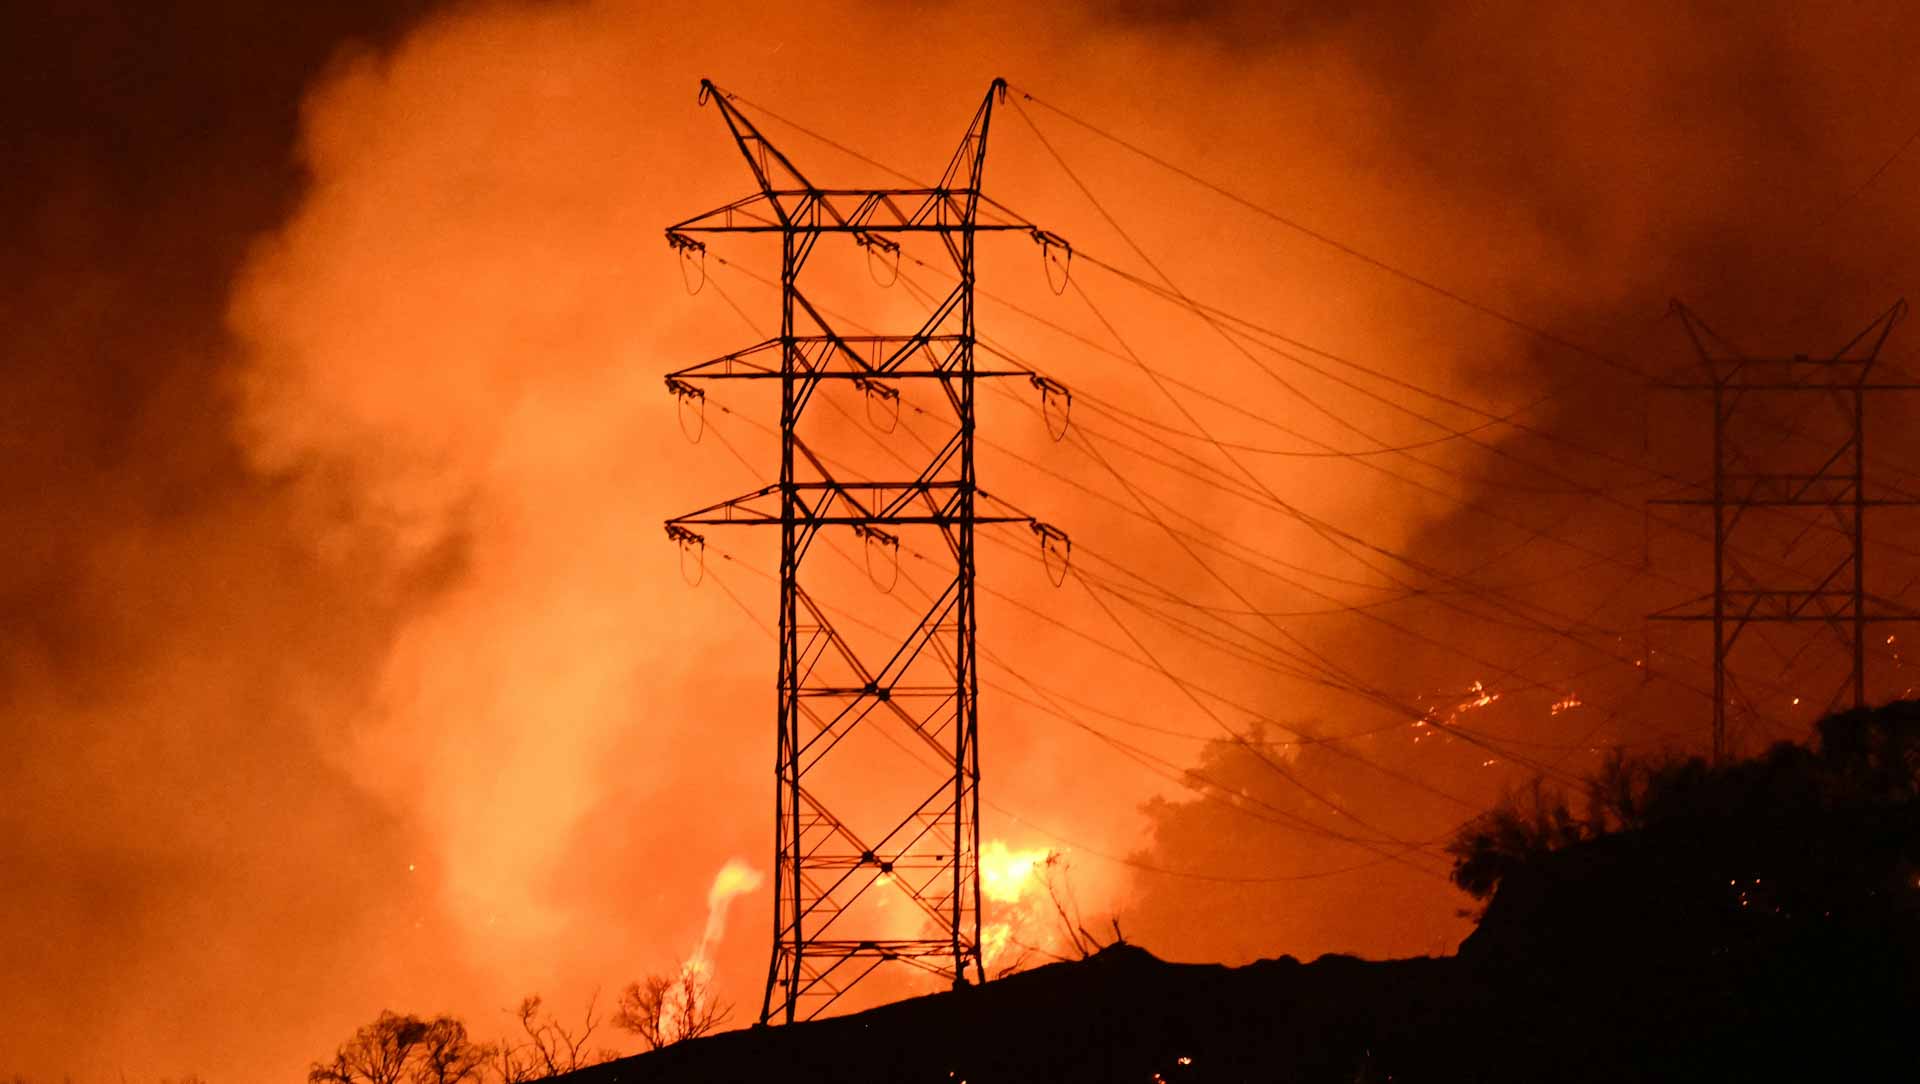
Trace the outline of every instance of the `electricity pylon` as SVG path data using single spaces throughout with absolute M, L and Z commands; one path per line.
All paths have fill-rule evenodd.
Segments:
M 1874 370 L 1881 348 L 1908 308 L 1902 299 L 1830 357 L 1753 358 L 1733 350 L 1684 305 L 1673 303 L 1698 355 L 1704 380 L 1662 382 L 1664 388 L 1711 393 L 1713 462 L 1710 494 L 1650 503 L 1709 508 L 1713 518 L 1713 592 L 1650 615 L 1653 620 L 1711 623 L 1713 636 L 1714 700 L 1712 754 L 1717 763 L 1728 755 L 1729 722 L 1763 714 L 1728 666 L 1734 646 L 1752 625 L 1823 624 L 1849 655 L 1848 675 L 1827 701 L 1825 711 L 1867 704 L 1868 624 L 1920 620 L 1920 613 L 1868 591 L 1867 546 L 1869 509 L 1920 506 L 1920 501 L 1869 494 L 1866 413 L 1869 392 L 1920 390 L 1920 384 L 1875 379 Z M 1771 527 L 1787 544 L 1771 546 L 1754 523 L 1764 510 L 1784 510 L 1795 519 Z M 1769 402 L 1787 408 L 1786 422 L 1754 427 L 1760 407 Z M 1775 662 L 1790 673 L 1811 645 L 1810 640 Z M 1822 546 L 1808 538 L 1832 538 L 1837 544 Z
M 700 102 L 716 105 L 758 185 L 758 192 L 668 228 L 668 241 L 684 258 L 705 260 L 704 234 L 777 234 L 781 241 L 780 326 L 777 337 L 669 375 L 667 386 L 684 400 L 705 401 L 704 380 L 778 381 L 781 397 L 779 480 L 764 488 L 668 521 L 667 532 L 682 548 L 705 547 L 697 528 L 728 523 L 777 526 L 780 531 L 776 772 L 775 939 L 760 1021 L 812 1018 L 883 964 L 911 965 L 959 986 L 983 979 L 979 869 L 979 787 L 975 597 L 975 527 L 982 524 L 1027 523 L 1049 544 L 1059 533 L 998 504 L 976 486 L 974 443 L 978 379 L 1035 376 L 1027 370 L 976 366 L 974 292 L 976 234 L 994 230 L 1042 234 L 981 196 L 981 187 L 992 108 L 1006 85 L 996 79 L 937 185 L 923 188 L 821 188 L 808 179 L 713 83 L 702 80 Z M 810 548 L 823 531 L 849 530 L 869 552 L 887 550 L 897 562 L 903 533 L 938 535 L 954 569 L 950 581 L 927 590 L 934 601 L 887 654 L 862 657 L 829 616 L 835 605 L 818 600 L 803 580 Z M 956 283 L 917 329 L 903 334 L 844 334 L 802 286 L 802 272 L 821 239 L 843 237 L 893 266 L 911 235 L 937 235 L 951 261 Z M 816 391 L 838 380 L 899 409 L 901 384 L 931 381 L 951 410 L 952 428 L 916 475 L 891 482 L 840 478 L 825 440 L 802 436 L 802 424 Z M 888 739 L 938 763 L 921 785 L 882 775 L 846 751 L 849 734 L 889 727 Z

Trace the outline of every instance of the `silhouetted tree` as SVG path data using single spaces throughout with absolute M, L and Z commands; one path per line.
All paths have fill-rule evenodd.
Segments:
M 619 1027 L 640 1037 L 650 1050 L 707 1034 L 717 1029 L 730 1014 L 731 1007 L 718 1001 L 705 968 L 688 965 L 675 976 L 651 975 L 628 985 L 622 993 L 613 1021 Z
M 383 1011 L 375 1021 L 356 1030 L 355 1034 L 340 1046 L 331 1062 L 315 1062 L 308 1072 L 311 1084 L 402 1084 L 414 1050 L 425 1036 L 428 1025 L 415 1016 Z
M 484 1078 L 490 1084 L 524 1084 L 541 1079 L 544 1074 L 527 1044 L 515 1044 L 507 1039 L 484 1046 Z
M 1853 800 L 1883 806 L 1910 804 L 1920 800 L 1920 701 L 1899 701 L 1877 709 L 1848 711 L 1827 717 L 1819 725 L 1819 749 L 1824 770 L 1839 791 Z
M 1081 960 L 1089 958 L 1111 945 L 1125 940 L 1120 936 L 1117 919 L 1111 919 L 1114 940 L 1105 942 L 1089 932 L 1084 924 L 1077 899 L 1071 889 L 1069 863 L 1060 852 L 1050 851 L 1043 864 L 1042 882 L 1057 920 L 1060 934 Z
M 588 1047 L 600 1023 L 596 996 L 589 999 L 581 1024 L 571 1027 L 545 1011 L 540 996 L 527 996 L 511 1011 L 520 1032 L 493 1043 L 475 1042 L 463 1022 L 446 1014 L 429 1019 L 385 1011 L 372 1023 L 360 1028 L 326 1060 L 313 1063 L 307 1076 L 311 1084 L 525 1084 L 612 1060 L 616 1052 Z
M 1538 863 L 1550 854 L 1594 835 L 1593 823 L 1574 817 L 1563 794 L 1545 789 L 1537 778 L 1527 789 L 1508 792 L 1495 808 L 1465 824 L 1446 848 L 1454 859 L 1453 882 L 1477 899 L 1487 899 L 1513 870 Z
M 440 1016 L 429 1022 L 416 1050 L 416 1059 L 411 1075 L 412 1084 L 461 1084 L 482 1079 L 482 1071 L 488 1060 L 488 1045 L 471 1042 L 463 1022 L 448 1016 Z
M 1780 874 L 1800 869 L 1807 881 L 1832 879 L 1809 866 L 1820 854 L 1799 846 L 1798 835 L 1826 838 L 1817 851 L 1852 842 L 1834 837 L 1838 825 L 1848 825 L 1855 836 L 1883 833 L 1897 842 L 1920 806 L 1920 702 L 1902 701 L 1881 707 L 1837 713 L 1820 721 L 1813 747 L 1783 741 L 1752 757 L 1714 765 L 1698 757 L 1630 758 L 1616 751 L 1585 784 L 1586 815 L 1575 816 L 1564 793 L 1544 787 L 1538 779 L 1526 790 L 1509 793 L 1496 808 L 1464 825 L 1449 844 L 1454 882 L 1477 899 L 1487 899 L 1515 871 L 1540 867 L 1550 856 L 1582 843 L 1617 833 L 1677 829 L 1689 846 L 1717 848 L 1720 857 L 1771 866 Z
M 1053 962 L 1067 962 L 1087 959 L 1117 944 L 1125 944 L 1116 915 L 1106 916 L 1112 935 L 1110 939 L 1092 933 L 1087 927 L 1071 884 L 1070 863 L 1061 852 L 1050 851 L 1032 875 L 1044 893 L 1046 907 L 1051 913 L 1054 935 L 1049 944 L 1032 944 L 1009 932 L 1006 942 L 1019 950 L 1018 955 L 997 965 L 992 976 L 999 978 L 1023 971 L 1036 955 Z M 1043 915 L 1029 914 L 1035 926 L 1046 921 Z
M 607 1049 L 589 1050 L 588 1043 L 601 1022 L 597 1009 L 597 992 L 589 999 L 579 1027 L 568 1027 L 557 1016 L 543 1011 L 543 998 L 534 994 L 522 1000 L 514 1014 L 526 1039 L 524 1043 L 502 1042 L 506 1050 L 498 1062 L 505 1069 L 531 1069 L 536 1075 L 507 1078 L 509 1082 L 553 1076 L 612 1060 L 617 1054 Z
M 311 1084 L 463 1084 L 482 1080 L 482 1069 L 488 1059 L 489 1047 L 470 1041 L 464 1023 L 445 1014 L 426 1021 L 417 1016 L 383 1011 L 375 1021 L 362 1027 L 337 1049 L 331 1060 L 313 1063 L 307 1076 Z
M 1351 836 L 1363 823 L 1381 838 L 1412 840 L 1430 837 L 1433 825 L 1454 812 L 1425 782 L 1478 764 L 1482 750 L 1435 735 L 1423 743 L 1398 735 L 1367 738 L 1363 744 L 1309 741 L 1256 724 L 1242 737 L 1204 744 L 1183 791 L 1151 799 L 1142 808 L 1149 829 L 1144 846 L 1129 856 L 1139 865 L 1126 909 L 1128 935 L 1141 944 L 1179 946 L 1181 954 L 1212 958 L 1247 958 L 1270 953 L 1278 943 L 1304 957 L 1351 947 L 1356 924 L 1365 924 L 1384 951 L 1433 952 L 1437 933 L 1454 934 L 1453 901 L 1424 889 L 1416 864 L 1382 860 L 1371 864 L 1364 876 L 1321 876 L 1357 862 Z M 1356 776 L 1355 752 L 1411 785 L 1380 785 L 1370 777 Z M 1202 880 L 1184 874 L 1245 871 L 1250 880 Z M 1339 721 L 1307 720 L 1302 728 L 1333 734 L 1345 728 Z M 1278 879 L 1289 875 L 1314 875 L 1307 883 Z M 1106 922 L 1089 915 L 1088 928 L 1099 930 Z

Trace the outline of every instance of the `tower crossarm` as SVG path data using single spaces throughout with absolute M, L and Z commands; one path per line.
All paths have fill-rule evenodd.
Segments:
M 913 233 L 1013 231 L 1031 233 L 1034 225 L 1014 216 L 973 188 L 774 188 L 746 196 L 673 225 L 666 231 L 669 236 L 708 233 L 776 233 L 798 231 L 824 233 Z M 994 218 L 982 221 L 973 211 L 973 204 L 990 203 Z
M 1853 594 L 1844 590 L 1730 590 L 1725 593 L 1729 621 L 1742 624 L 1757 623 L 1830 622 L 1838 617 L 1853 618 Z M 1861 613 L 1861 619 L 1875 624 L 1920 622 L 1920 612 L 1890 600 L 1868 595 L 1869 608 Z M 1716 619 L 1712 611 L 1713 597 L 1709 595 L 1647 615 L 1649 620 L 1677 622 L 1711 622 Z
M 1033 523 L 1032 517 L 1022 514 L 985 514 L 963 510 L 966 496 L 987 497 L 968 482 L 956 480 L 918 480 L 902 482 L 843 482 L 828 480 L 771 485 L 666 521 L 670 533 L 676 527 L 752 524 L 763 525 L 832 526 L 951 525 L 966 521 L 974 524 Z M 796 495 L 792 517 L 783 514 L 783 488 Z
M 792 357 L 796 377 L 803 379 L 861 380 L 884 376 L 889 379 L 929 379 L 1011 377 L 1032 378 L 1032 370 L 1007 368 L 967 368 L 971 352 L 964 337 L 954 333 L 921 335 L 796 335 L 783 340 L 776 337 L 671 373 L 668 380 L 725 379 L 779 379 L 790 374 L 781 371 L 783 357 Z

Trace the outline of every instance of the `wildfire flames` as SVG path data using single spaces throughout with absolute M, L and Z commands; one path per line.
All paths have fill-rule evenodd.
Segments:
M 1667 374 L 1696 361 L 1677 329 L 1650 317 L 1713 282 L 1717 326 L 1783 350 L 1833 347 L 1912 270 L 1920 151 L 1881 169 L 1911 105 L 1872 86 L 1920 47 L 1920 20 L 1678 5 L 1373 5 L 1362 19 L 1260 4 L 951 5 L 907 67 L 871 47 L 901 29 L 897 5 L 354 3 L 165 5 L 166 18 L 46 18 L 46 32 L 0 34 L 35 92 L 5 202 L 23 215 L 0 287 L 4 429 L 0 670 L 0 1078 L 288 1080 L 381 1010 L 458 1015 L 486 1039 L 524 995 L 571 1007 L 646 970 L 714 975 L 718 1000 L 756 1004 L 771 944 L 760 919 L 730 934 L 731 907 L 770 911 L 768 847 L 778 566 L 769 532 L 717 530 L 687 568 L 661 521 L 768 482 L 780 465 L 777 381 L 716 388 L 693 432 L 659 376 L 772 335 L 781 318 L 771 246 L 716 244 L 696 282 L 658 231 L 757 188 L 699 78 L 765 104 L 767 142 L 829 188 L 940 173 L 993 73 L 1032 90 L 998 104 L 984 188 L 1072 248 L 1008 231 L 978 238 L 980 365 L 1045 372 L 1067 395 L 1008 379 L 981 384 L 979 490 L 1072 532 L 1072 569 L 1016 523 L 980 527 L 978 617 L 981 934 L 989 975 L 1076 951 L 1077 899 L 1160 955 L 1237 962 L 1279 953 L 1439 954 L 1467 933 L 1436 838 L 1542 766 L 1578 774 L 1603 746 L 1704 742 L 1702 629 L 1623 635 L 1709 579 L 1697 519 L 1669 528 L 1642 503 L 1705 468 L 1688 410 L 1596 356 Z M 861 654 L 925 611 L 915 590 L 948 565 L 931 527 L 893 548 L 823 529 L 806 584 Z M 835 380 L 806 409 L 807 438 L 875 479 L 919 469 L 951 407 L 933 380 L 890 401 Z M 896 255 L 825 236 L 808 269 L 839 332 L 919 327 L 945 255 L 923 234 Z M 917 738 L 880 712 L 843 746 L 835 792 L 923 792 Z M 1754 674 L 1753 701 L 1799 725 L 1829 691 L 1816 651 L 1803 674 Z M 861 898 L 884 932 L 929 937 L 927 913 L 886 883 Z M 1913 692 L 1905 641 L 1877 632 L 1873 680 Z M 1876 455 L 1911 466 L 1910 426 L 1876 424 Z M 860 995 L 891 998 L 922 974 L 904 966 Z M 1894 550 L 1859 568 L 1912 572 Z
M 1059 853 L 1042 848 L 1014 849 L 1001 840 L 988 840 L 982 844 L 979 861 L 983 914 L 982 937 L 983 962 L 990 972 L 1016 966 L 1031 952 L 1049 953 L 1059 937 L 1058 916 L 1052 914 L 1050 874 L 1060 859 Z
M 1481 680 L 1475 680 L 1468 689 L 1468 697 L 1443 710 L 1437 707 L 1429 710 L 1424 718 L 1416 721 L 1413 725 L 1418 732 L 1414 738 L 1416 744 L 1433 734 L 1433 726 L 1443 728 L 1452 724 L 1464 714 L 1489 707 L 1501 699 L 1501 694 L 1489 691 Z M 1556 715 L 1565 708 L 1557 703 L 1551 711 Z M 1575 700 L 1566 706 L 1575 706 L 1579 701 Z
M 999 903 L 1017 904 L 1040 880 L 1036 870 L 1044 867 L 1051 855 L 1044 847 L 1016 851 L 1000 840 L 989 840 L 982 845 L 979 860 L 982 896 L 987 900 Z
M 757 889 L 763 883 L 763 875 L 741 859 L 735 858 L 728 861 L 717 873 L 708 894 L 708 914 L 702 938 L 697 950 L 688 963 L 689 968 L 705 969 L 709 967 L 712 950 L 717 947 L 724 935 L 729 908 L 734 899 Z
M 709 991 L 714 977 L 714 953 L 724 936 L 730 906 L 737 897 L 752 892 L 763 883 L 763 875 L 741 859 L 729 859 L 716 874 L 707 896 L 708 914 L 701 939 L 692 955 L 681 965 L 676 981 L 664 990 L 661 1013 L 666 1020 L 689 1020 L 699 1017 L 703 992 Z

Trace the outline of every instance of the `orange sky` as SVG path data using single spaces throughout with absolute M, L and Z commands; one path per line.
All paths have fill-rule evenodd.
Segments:
M 1064 849 L 1082 909 L 1169 958 L 1448 952 L 1467 928 L 1432 847 L 1385 860 L 1326 831 L 1428 843 L 1542 766 L 1579 771 L 1605 743 L 1699 743 L 1705 714 L 1684 661 L 1649 683 L 1634 661 L 1702 651 L 1683 631 L 1643 634 L 1638 614 L 1683 598 L 1701 554 L 1682 534 L 1647 528 L 1638 503 L 1662 485 L 1637 463 L 1691 479 L 1706 468 L 1683 402 L 1644 408 L 1640 382 L 1240 208 L 1026 103 L 1028 116 L 1128 234 L 1107 224 L 1021 117 L 1022 88 L 1344 243 L 1653 373 L 1687 357 L 1664 300 L 1681 293 L 1744 342 L 1791 351 L 1837 344 L 1900 293 L 1913 263 L 1912 159 L 1853 194 L 1914 124 L 1920 91 L 1893 61 L 1920 39 L 1920 22 L 1892 7 L 1834 21 L 1775 11 L 1737 24 L 1666 11 L 1321 14 L 1316 7 L 1128 5 L 1123 14 L 887 4 L 751 10 L 588 3 L 452 5 L 385 46 L 343 50 L 304 90 L 294 157 L 308 179 L 279 225 L 253 236 L 223 293 L 224 327 L 197 398 L 150 397 L 124 426 L 161 449 L 192 428 L 237 463 L 231 498 L 110 518 L 77 495 L 8 517 L 85 540 L 57 601 L 81 632 L 9 643 L 0 676 L 13 732 L 0 867 L 28 891 L 1 906 L 0 1071 L 90 1081 L 198 1072 L 212 1082 L 289 1079 L 381 1009 L 461 1014 L 484 1037 L 527 992 L 568 1010 L 700 948 L 714 876 L 732 860 L 769 874 L 774 644 L 737 603 L 772 621 L 774 539 L 713 531 L 703 582 L 690 587 L 660 521 L 772 479 L 777 402 L 718 386 L 692 444 L 661 374 L 762 338 L 778 313 L 766 245 L 714 242 L 707 288 L 690 296 L 660 230 L 752 190 L 715 110 L 694 103 L 702 76 L 915 176 L 936 176 L 993 76 L 1017 86 L 994 120 L 987 190 L 1084 253 L 1153 278 L 1128 238 L 1186 293 L 1326 352 L 1241 346 L 1174 306 L 1078 261 L 1072 290 L 1055 297 L 1033 243 L 1016 235 L 982 241 L 980 331 L 1079 392 L 1071 421 L 1106 457 L 1050 439 L 1031 389 L 983 397 L 981 485 L 1072 533 L 1081 579 L 1053 588 L 1023 531 L 982 531 L 985 835 L 1017 849 Z M 738 1023 L 754 1016 L 765 971 L 769 881 L 740 896 L 711 959 Z M 912 285 L 874 286 L 857 250 L 822 250 L 809 271 L 852 312 L 913 321 Z M 819 183 L 888 184 L 869 167 L 748 108 Z M 821 436 L 869 463 L 891 441 L 853 396 Z M 897 616 L 896 603 L 845 562 L 818 582 L 853 612 Z M 1421 727 L 1382 698 L 1479 725 L 1502 741 L 1480 746 Z M 1281 653 L 1318 653 L 1375 696 L 1293 676 Z M 1266 571 L 1211 550 L 1207 572 L 1166 525 L 1214 538 Z M 1052 697 L 1124 748 L 1034 707 Z M 1912 683 L 1889 648 L 1876 664 L 1881 689 Z M 1257 731 L 1261 757 L 1208 740 Z M 172 465 L 156 469 L 184 493 L 206 482 Z M 1889 553 L 1875 574 L 1903 579 L 1912 555 Z M 1342 366 L 1359 361 L 1431 396 Z M 1215 801 L 1179 783 L 1199 768 Z M 1635 574 L 1648 553 L 1672 575 Z

